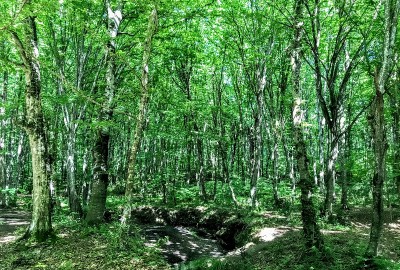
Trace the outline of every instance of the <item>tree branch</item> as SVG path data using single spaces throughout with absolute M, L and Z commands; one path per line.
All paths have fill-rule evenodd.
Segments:
M 30 63 L 26 54 L 26 51 L 23 45 L 21 40 L 18 35 L 15 31 L 10 31 L 11 34 L 13 38 L 15 44 L 20 55 L 21 59 L 23 62 L 24 67 L 27 68 L 29 67 Z

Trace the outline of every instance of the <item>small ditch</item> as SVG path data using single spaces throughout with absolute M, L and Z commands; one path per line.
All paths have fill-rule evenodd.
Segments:
M 142 207 L 133 210 L 132 215 L 136 223 L 141 225 L 143 233 L 146 239 L 146 245 L 159 248 L 166 260 L 177 269 L 186 269 L 185 264 L 191 261 L 204 257 L 211 258 L 215 258 L 223 256 L 228 252 L 238 247 L 237 236 L 245 231 L 246 225 L 242 219 L 235 214 L 225 210 L 208 210 L 193 208 L 187 208 L 176 210 L 164 208 Z
M 200 236 L 197 234 L 195 229 L 178 226 L 158 225 L 148 225 L 142 227 L 146 240 L 146 246 L 157 246 L 167 261 L 172 265 L 179 269 L 182 263 L 195 260 L 204 257 L 222 257 L 227 251 L 223 249 L 217 240 Z

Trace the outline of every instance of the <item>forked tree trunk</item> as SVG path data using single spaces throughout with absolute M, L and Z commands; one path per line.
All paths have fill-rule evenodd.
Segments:
M 24 44 L 16 33 L 12 32 L 13 38 L 21 59 L 22 59 L 24 67 L 26 87 L 25 95 L 26 107 L 26 114 L 25 129 L 29 138 L 32 161 L 33 183 L 32 206 L 32 220 L 28 230 L 25 235 L 25 238 L 33 237 L 39 241 L 47 239 L 52 233 L 50 205 L 50 191 L 49 187 L 50 179 L 50 168 L 44 124 L 40 93 L 41 93 L 40 68 L 38 58 L 39 56 L 37 44 L 37 34 L 35 21 L 34 17 L 27 17 L 24 22 Z
M 313 201 L 313 190 L 315 185 L 314 181 L 309 172 L 309 164 L 302 126 L 304 118 L 304 112 L 301 107 L 303 102 L 301 98 L 300 73 L 301 67 L 301 52 L 302 54 L 301 44 L 303 28 L 303 1 L 297 0 L 295 3 L 294 32 L 291 57 L 292 73 L 293 96 L 294 100 L 292 116 L 293 128 L 293 136 L 295 152 L 295 158 L 297 162 L 298 171 L 300 179 L 299 182 L 299 186 L 301 190 L 301 213 L 306 247 L 309 251 L 312 247 L 315 247 L 322 252 L 324 247 L 322 236 L 316 219 L 316 210 Z
M 122 231 L 126 233 L 129 229 L 129 224 L 131 216 L 134 193 L 136 171 L 135 170 L 137 153 L 138 153 L 143 131 L 145 120 L 145 113 L 149 96 L 148 76 L 149 70 L 149 66 L 148 68 L 151 52 L 152 42 L 153 38 L 156 33 L 158 24 L 157 10 L 155 7 L 151 13 L 149 19 L 147 31 L 147 36 L 144 45 L 142 68 L 141 89 L 142 94 L 139 106 L 139 110 L 137 118 L 135 131 L 131 148 L 130 157 L 129 155 L 128 174 L 126 184 L 125 197 L 126 201 L 121 219 Z
M 93 180 L 90 198 L 88 204 L 88 210 L 85 219 L 88 224 L 94 224 L 102 222 L 106 205 L 107 193 L 107 189 L 109 180 L 108 167 L 109 144 L 110 138 L 110 127 L 105 126 L 98 129 L 94 150 L 94 157 Z M 120 9 L 113 11 L 111 8 L 109 1 L 106 1 L 106 6 L 108 19 L 107 26 L 109 38 L 106 48 L 106 61 L 107 65 L 106 80 L 105 99 L 99 115 L 99 121 L 110 121 L 112 114 L 112 105 L 115 92 L 115 75 L 116 65 L 115 60 L 116 56 L 115 41 L 122 18 L 122 14 Z

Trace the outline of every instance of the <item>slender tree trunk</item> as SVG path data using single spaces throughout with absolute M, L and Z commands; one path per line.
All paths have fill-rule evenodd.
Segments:
M 336 172 L 336 168 L 335 168 L 337 161 L 339 148 L 338 141 L 335 135 L 331 133 L 329 136 L 330 143 L 328 157 L 326 161 L 326 165 L 325 184 L 326 193 L 324 205 L 324 211 L 327 217 L 331 218 L 333 214 L 333 204 L 336 196 L 335 192 Z
M 142 68 L 141 89 L 142 94 L 139 106 L 139 110 L 137 118 L 135 131 L 128 164 L 128 174 L 126 184 L 126 189 L 125 194 L 126 202 L 121 220 L 121 224 L 123 228 L 127 228 L 129 231 L 129 223 L 130 221 L 134 196 L 136 158 L 142 137 L 143 129 L 145 121 L 145 113 L 149 96 L 148 76 L 149 70 L 149 66 L 148 68 L 151 52 L 152 42 L 153 38 L 156 33 L 158 24 L 157 9 L 153 8 L 149 18 L 147 32 L 147 36 L 144 45 Z
M 297 0 L 294 8 L 295 12 L 294 23 L 294 32 L 291 58 L 293 87 L 293 96 L 294 100 L 292 117 L 293 125 L 293 134 L 296 160 L 300 179 L 299 184 L 301 191 L 301 204 L 302 208 L 301 212 L 305 242 L 306 247 L 309 251 L 312 247 L 315 247 L 322 252 L 324 247 L 322 236 L 316 219 L 316 210 L 313 201 L 313 196 L 314 182 L 309 172 L 309 164 L 304 137 L 302 124 L 304 119 L 304 112 L 301 107 L 303 102 L 301 98 L 300 73 L 301 69 L 301 57 L 302 51 L 301 47 L 303 27 L 303 1 Z
M 391 0 L 385 0 L 385 31 L 383 53 L 383 61 L 380 70 L 377 70 L 374 78 L 375 86 L 375 97 L 369 117 L 369 122 L 372 130 L 373 146 L 375 156 L 374 163 L 374 173 L 372 181 L 372 193 L 373 199 L 371 228 L 369 241 L 365 256 L 369 258 L 377 256 L 379 242 L 383 226 L 383 187 L 386 176 L 386 159 L 387 145 L 385 129 L 384 104 L 384 98 L 385 88 L 390 75 L 391 64 L 393 60 L 394 52 L 393 52 L 396 35 L 398 15 L 400 8 L 400 0 L 393 1 Z
M 350 175 L 350 164 L 349 166 L 350 158 L 351 142 L 350 131 L 349 133 L 344 135 L 344 140 L 343 147 L 344 151 L 343 155 L 340 160 L 342 176 L 341 174 L 341 209 L 344 210 L 349 210 L 348 199 L 348 187 Z
M 7 173 L 6 174 L 7 165 L 6 167 L 5 149 L 6 149 L 5 145 L 6 127 L 7 123 L 6 120 L 0 120 L 0 190 L 6 188 L 6 179 Z M 3 79 L 2 86 L 0 89 L 0 117 L 3 118 L 6 112 L 5 104 L 6 104 L 8 85 L 8 73 L 6 70 L 3 74 Z M 5 206 L 6 204 L 5 198 L 3 197 L 3 193 L 0 193 L 0 207 Z
M 39 55 L 36 26 L 34 17 L 27 17 L 24 22 L 24 37 L 25 41 L 23 44 L 17 33 L 12 32 L 14 41 L 24 65 L 26 88 L 25 96 L 26 106 L 26 115 L 25 128 L 29 138 L 32 161 L 33 183 L 33 191 L 32 198 L 33 202 L 32 219 L 29 228 L 24 237 L 32 237 L 40 241 L 47 239 L 52 233 L 50 205 L 50 192 L 49 188 L 50 178 L 50 169 L 47 145 L 45 133 L 44 121 L 40 96 L 41 92 L 40 68 L 38 59 Z
M 253 114 L 254 125 L 251 131 L 251 136 L 252 150 L 249 151 L 252 153 L 252 158 L 251 163 L 252 165 L 251 172 L 250 193 L 251 205 L 254 209 L 257 205 L 257 187 L 261 172 L 262 146 L 262 133 L 264 108 L 264 92 L 266 81 L 266 69 L 265 64 L 261 61 L 263 63 L 260 63 L 256 73 L 257 84 L 257 88 L 255 89 L 256 99 L 257 105 Z
M 196 142 L 196 146 L 198 163 L 198 167 L 196 175 L 197 184 L 199 188 L 200 196 L 201 197 L 203 201 L 207 201 L 207 194 L 205 185 L 204 172 L 204 163 L 203 144 L 202 139 L 201 139 L 198 134 L 202 131 L 200 131 L 198 126 L 197 123 L 194 123 L 194 130 L 197 135 Z
M 374 169 L 374 173 L 372 182 L 373 208 L 372 220 L 369 244 L 367 250 L 367 256 L 376 256 L 377 254 L 379 241 L 383 225 L 383 185 L 386 175 L 386 165 L 385 161 L 387 148 L 386 143 L 384 113 L 384 98 L 382 93 L 376 88 L 376 96 L 371 110 L 370 121 L 372 132 L 375 156 Z
M 398 201 L 400 204 L 400 126 L 399 128 L 400 122 L 400 105 L 398 99 L 400 94 L 399 87 L 400 80 L 398 72 L 396 72 L 396 81 L 392 95 L 390 95 L 390 101 L 392 109 L 393 127 L 392 126 L 393 138 L 393 145 L 394 143 L 393 152 L 394 150 L 393 176 L 397 191 Z
M 233 134 L 232 139 L 233 144 L 231 148 L 231 153 L 229 165 L 229 167 L 227 163 L 227 168 L 226 168 L 228 180 L 228 185 L 230 190 L 230 194 L 233 202 L 236 208 L 238 207 L 238 201 L 236 197 L 232 183 L 233 178 L 231 174 L 229 173 L 230 171 L 234 172 L 234 167 L 236 154 L 238 147 L 239 130 L 238 129 L 237 124 L 234 124 L 231 129 Z
M 274 205 L 278 207 L 279 207 L 280 203 L 279 193 L 278 192 L 279 172 L 278 161 L 279 157 L 278 146 L 278 138 L 275 138 L 274 147 L 274 148 L 272 152 L 272 156 L 273 164 L 272 163 L 273 168 L 272 185 L 273 191 L 273 195 Z
M 76 213 L 81 217 L 83 213 L 81 205 L 76 189 L 76 177 L 75 168 L 76 170 L 75 159 L 76 141 L 75 128 L 71 127 L 68 133 L 67 150 L 67 154 L 66 171 L 67 175 L 68 191 L 69 207 L 71 212 Z M 74 125 L 73 122 L 69 124 Z

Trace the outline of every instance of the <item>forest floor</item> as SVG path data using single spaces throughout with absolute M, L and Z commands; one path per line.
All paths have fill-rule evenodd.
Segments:
M 158 250 L 144 246 L 143 238 L 133 235 L 131 241 L 124 246 L 119 242 L 118 221 L 97 227 L 86 227 L 74 218 L 64 216 L 60 219 L 55 218 L 54 223 L 55 231 L 57 236 L 56 240 L 43 243 L 23 243 L 16 241 L 18 235 L 22 234 L 29 221 L 29 213 L 21 210 L 0 210 L 0 269 L 108 269 L 152 269 L 159 270 L 172 268 L 165 261 Z M 361 258 L 368 242 L 370 210 L 366 208 L 355 208 L 349 214 L 349 226 L 321 225 L 327 247 L 328 255 L 324 257 L 315 257 L 311 262 L 304 252 L 300 224 L 293 224 L 284 217 L 275 212 L 259 212 L 256 217 L 257 221 L 254 225 L 252 237 L 247 245 L 220 258 L 206 258 L 187 263 L 184 269 L 229 269 L 236 270 L 269 269 L 273 270 L 286 269 L 302 270 L 317 269 L 345 270 L 350 269 L 372 269 L 359 267 Z M 378 267 L 373 269 L 386 269 L 393 270 L 400 269 L 400 210 L 385 212 L 385 226 L 381 241 L 380 249 L 381 261 L 378 260 Z
M 0 209 L 0 245 L 11 242 L 16 241 L 17 237 L 16 231 L 21 228 L 22 229 L 26 228 L 30 221 L 31 216 L 29 212 L 21 210 L 9 209 Z

